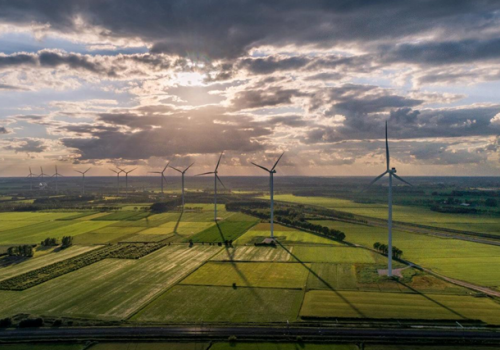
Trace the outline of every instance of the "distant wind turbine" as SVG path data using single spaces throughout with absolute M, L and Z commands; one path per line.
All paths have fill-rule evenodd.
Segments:
M 92 168 L 89 168 L 83 172 L 82 171 L 74 170 L 77 172 L 81 174 L 82 174 L 82 195 L 86 194 L 85 193 L 85 174 Z
M 167 169 L 169 166 L 170 162 L 168 162 L 165 167 L 164 167 L 162 171 L 151 172 L 149 173 L 161 174 L 161 190 L 162 196 L 164 193 L 164 179 L 166 183 L 166 180 L 164 174 L 164 173 Z
M 55 173 L 51 176 L 54 177 L 55 177 L 56 188 L 56 192 L 58 192 L 58 178 L 64 176 L 60 174 L 59 175 L 57 165 L 55 165 Z
M 182 209 L 184 210 L 185 199 L 184 194 L 184 176 L 187 171 L 194 163 L 193 163 L 187 167 L 187 168 L 182 171 L 178 169 L 171 166 L 170 167 L 175 170 L 182 174 Z
M 396 175 L 396 168 L 390 166 L 390 160 L 388 140 L 388 129 L 387 122 L 386 120 L 385 131 L 386 157 L 386 171 L 374 179 L 368 186 L 368 187 L 372 185 L 380 179 L 387 174 L 389 174 L 388 200 L 388 276 L 391 277 L 392 275 L 392 179 L 393 177 L 399 180 L 408 185 L 412 186 L 411 184 L 402 178 Z
M 126 182 L 126 197 L 128 197 L 128 174 L 132 172 L 138 168 L 131 169 L 133 170 L 126 171 L 120 168 L 117 169 L 121 170 L 124 174 L 125 172 Z
M 41 166 L 40 168 L 41 172 L 39 176 L 37 176 L 42 178 L 42 182 L 43 180 L 45 175 L 48 175 L 43 172 L 43 168 Z
M 27 176 L 30 180 L 30 191 L 34 190 L 33 189 L 32 186 L 32 180 L 33 182 L 32 178 L 34 177 L 38 177 L 38 175 L 32 173 L 31 167 L 29 167 L 29 175 Z
M 117 174 L 117 194 L 119 197 L 120 191 L 120 187 L 119 183 L 120 173 L 124 171 L 119 168 L 118 167 L 119 171 L 114 170 L 112 169 L 108 169 L 111 171 Z
M 273 193 L 274 191 L 273 176 L 276 172 L 275 168 L 280 160 L 284 154 L 284 152 L 283 152 L 270 170 L 264 167 L 259 165 L 252 162 L 252 164 L 268 172 L 270 176 L 270 221 L 271 239 L 275 240 L 274 239 L 274 231 L 273 227 L 274 215 L 274 195 Z
M 212 172 L 208 172 L 196 175 L 201 176 L 210 174 L 214 174 L 214 221 L 217 221 L 217 181 L 219 181 L 224 188 L 226 188 L 225 187 L 218 175 L 218 168 L 220 164 L 221 159 L 223 155 L 223 152 L 222 152 L 217 163 L 215 170 Z

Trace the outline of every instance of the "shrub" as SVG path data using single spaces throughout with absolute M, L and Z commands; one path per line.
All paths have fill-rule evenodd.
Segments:
M 18 326 L 21 328 L 27 328 L 38 327 L 42 327 L 44 323 L 42 318 L 37 318 L 31 319 L 33 318 L 28 318 L 21 321 L 20 321 Z
M 7 328 L 11 326 L 12 324 L 12 320 L 9 318 L 3 318 L 5 319 L 0 319 L 0 328 Z

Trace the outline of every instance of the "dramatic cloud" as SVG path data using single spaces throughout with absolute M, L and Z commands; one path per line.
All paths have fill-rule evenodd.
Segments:
M 228 165 L 245 167 L 255 160 L 269 160 L 282 150 L 288 153 L 283 166 L 291 173 L 300 173 L 299 163 L 314 170 L 308 174 L 331 174 L 339 168 L 350 174 L 371 172 L 378 164 L 387 120 L 395 162 L 419 173 L 422 164 L 439 167 L 450 174 L 471 164 L 481 165 L 485 174 L 499 174 L 500 99 L 494 93 L 500 86 L 500 4 L 494 0 L 465 1 L 397 0 L 381 1 L 258 1 L 240 0 L 191 1 L 85 0 L 0 0 L 0 112 L 1 156 L 22 159 L 22 153 L 35 153 L 37 157 L 101 164 L 120 162 L 146 167 L 155 166 L 165 158 L 195 160 L 199 164 L 225 149 L 228 153 Z

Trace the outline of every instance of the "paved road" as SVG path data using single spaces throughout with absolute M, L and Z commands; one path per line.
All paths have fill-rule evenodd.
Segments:
M 15 329 L 0 330 L 0 341 L 9 341 L 20 340 L 29 341 L 52 340 L 70 340 L 77 339 L 81 340 L 130 339 L 166 339 L 173 338 L 204 339 L 208 338 L 219 339 L 225 339 L 232 335 L 242 338 L 255 338 L 264 340 L 268 338 L 277 339 L 292 339 L 297 336 L 324 338 L 347 341 L 382 341 L 386 340 L 395 341 L 412 341 L 424 339 L 428 341 L 477 341 L 500 342 L 500 332 L 493 331 L 464 329 L 460 330 L 448 329 L 379 329 L 357 328 L 285 328 L 245 327 L 125 327 L 65 328 Z

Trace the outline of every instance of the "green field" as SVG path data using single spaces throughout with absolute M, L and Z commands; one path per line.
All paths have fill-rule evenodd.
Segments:
M 310 233 L 275 224 L 274 229 L 274 235 L 279 242 L 286 245 L 291 245 L 303 243 L 308 244 L 307 243 L 333 245 L 341 245 L 340 243 L 327 238 Z M 270 237 L 270 224 L 258 224 L 252 228 L 234 242 L 239 245 L 261 242 L 264 238 Z
M 225 286 L 232 286 L 234 282 L 239 287 L 264 287 L 297 289 L 304 288 L 306 283 L 309 265 L 304 265 L 297 263 L 238 262 L 240 263 L 218 262 L 211 262 L 205 264 L 181 282 L 181 284 L 198 285 Z
M 243 234 L 258 222 L 255 218 L 254 220 L 242 221 L 224 221 L 213 226 L 195 235 L 190 238 L 195 242 L 223 242 L 227 240 L 235 240 Z
M 8 230 L 0 232 L 0 244 L 38 244 L 47 237 L 60 239 L 64 236 L 76 236 L 88 232 L 94 231 L 110 224 L 109 222 L 81 221 L 46 221 L 42 222 L 32 223 L 31 225 Z
M 283 262 L 292 261 L 293 257 L 290 253 L 294 251 L 294 247 L 286 247 L 286 249 L 279 245 L 275 247 L 259 246 L 247 245 L 249 246 L 237 246 L 233 248 L 224 249 L 211 260 L 220 261 L 268 261 L 268 262 L 272 261 Z
M 100 343 L 95 345 L 90 348 L 93 350 L 207 350 L 209 346 L 209 343 L 174 343 L 146 342 L 144 343 Z
M 440 213 L 424 207 L 393 205 L 393 220 L 398 221 L 430 226 L 493 234 L 500 234 L 500 217 L 484 215 L 463 215 Z M 274 195 L 276 201 L 290 202 L 318 206 L 364 216 L 382 219 L 387 219 L 387 205 L 383 204 L 370 204 L 356 203 L 352 201 L 343 199 L 326 197 L 305 197 L 290 195 Z M 269 197 L 261 197 L 267 199 Z
M 367 250 L 359 248 L 342 246 L 340 247 L 330 247 L 320 246 L 316 247 L 306 246 L 295 246 L 293 252 L 295 259 L 302 262 L 318 262 L 341 263 L 385 263 L 386 259 L 380 255 Z
M 478 298 L 470 296 L 463 296 L 432 294 L 390 293 L 370 292 L 340 291 L 318 291 L 307 291 L 300 313 L 300 317 L 347 318 L 402 319 L 414 319 L 477 320 L 493 324 L 500 324 L 500 304 L 488 298 Z
M 393 244 L 403 250 L 403 258 L 447 276 L 485 286 L 496 287 L 500 286 L 500 247 L 449 238 L 440 238 L 432 236 L 395 230 L 393 234 Z M 337 221 L 312 221 L 315 223 L 341 230 L 346 233 L 346 241 L 370 247 L 376 242 L 387 243 L 387 229 L 378 227 L 346 223 Z
M 180 285 L 172 288 L 134 316 L 131 320 L 141 322 L 174 323 L 226 322 L 242 322 L 246 323 L 259 322 L 283 322 L 295 320 L 298 314 L 303 297 L 303 291 L 297 290 L 258 288 L 242 288 L 203 286 Z
M 1 350 L 83 350 L 87 347 L 82 344 L 64 344 L 66 343 L 40 344 L 27 343 L 25 344 L 4 344 L 0 346 Z
M 29 259 L 16 257 L 7 258 L 0 259 L 0 280 L 2 280 L 34 270 L 75 256 L 79 255 L 97 248 L 99 246 L 88 247 L 90 246 L 75 246 L 65 249 L 59 249 L 50 253 Z
M 135 311 L 152 300 L 155 296 L 168 288 L 184 277 L 206 260 L 219 251 L 220 247 L 208 246 L 198 246 L 191 248 L 184 246 L 167 246 L 138 260 L 120 259 L 106 259 L 78 270 L 20 292 L 0 291 L 0 315 L 10 315 L 20 313 L 30 313 L 42 315 L 67 316 L 90 318 L 119 319 L 127 318 Z

